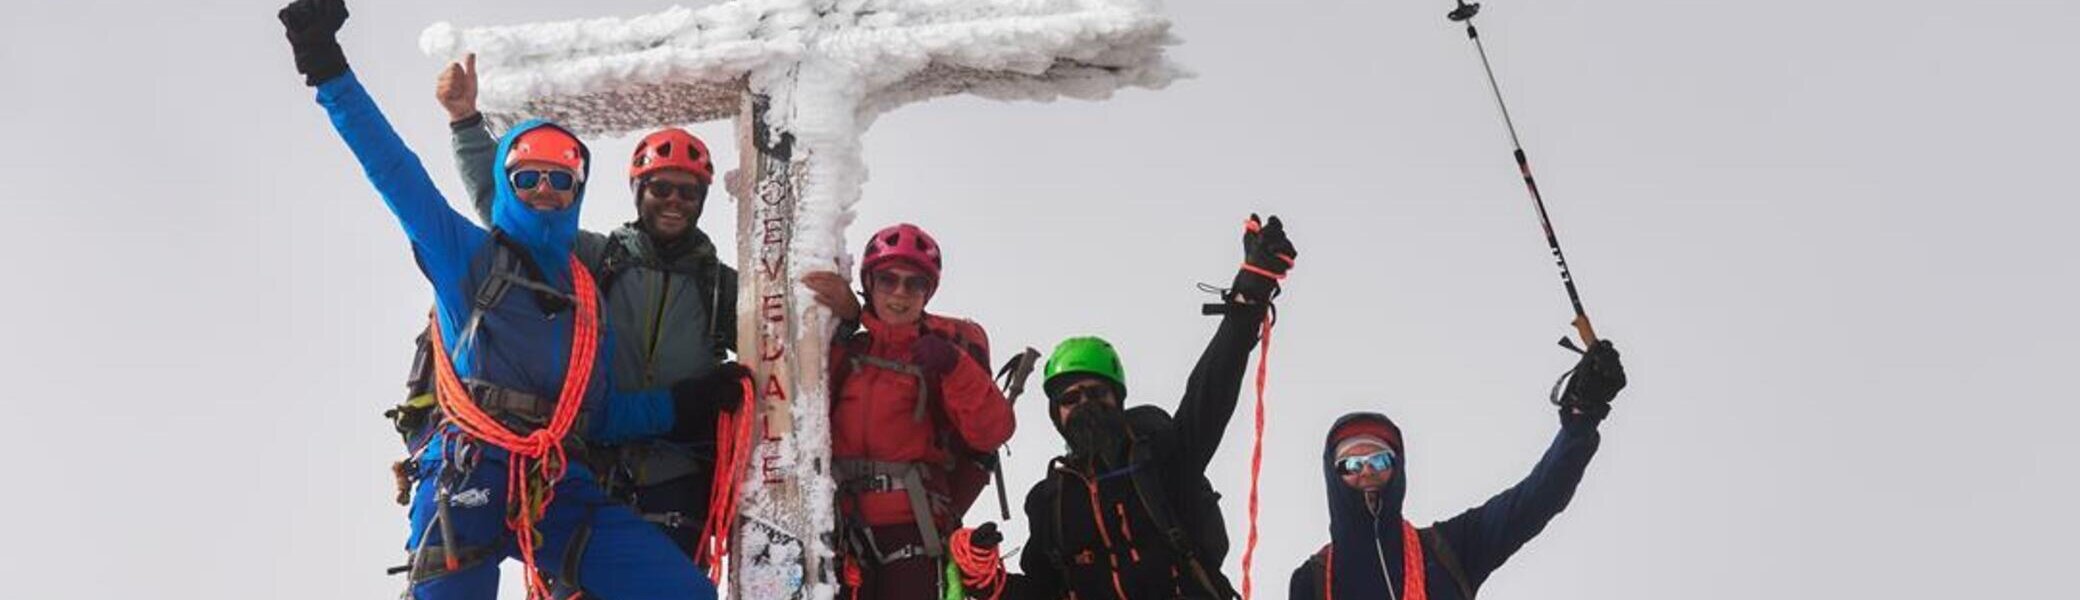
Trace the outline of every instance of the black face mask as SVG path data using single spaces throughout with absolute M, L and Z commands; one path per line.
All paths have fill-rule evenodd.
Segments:
M 1102 464 L 1116 464 L 1120 461 L 1129 433 L 1124 412 L 1115 402 L 1084 402 L 1071 412 L 1062 429 L 1063 435 L 1069 446 L 1069 455 L 1072 460 L 1088 460 L 1095 459 Z

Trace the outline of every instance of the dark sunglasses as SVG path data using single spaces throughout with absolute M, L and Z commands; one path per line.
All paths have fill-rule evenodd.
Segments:
M 1333 463 L 1340 475 L 1357 475 L 1369 467 L 1372 472 L 1383 472 L 1395 466 L 1396 458 L 1391 450 L 1384 450 L 1380 452 L 1365 456 L 1354 456 L 1337 459 Z
M 697 201 L 704 199 L 708 188 L 707 184 L 675 184 L 663 181 L 651 180 L 642 185 L 644 192 L 654 199 L 669 199 L 675 195 L 680 198 Z
M 1058 407 L 1067 408 L 1076 406 L 1087 400 L 1092 401 L 1098 401 L 1113 398 L 1113 389 L 1106 385 L 1092 385 L 1084 387 L 1067 390 L 1056 396 L 1055 400 Z
M 891 271 L 879 271 L 872 274 L 872 282 L 876 289 L 892 291 L 898 287 L 915 294 L 923 294 L 930 291 L 935 284 L 932 278 L 926 275 L 900 276 Z
M 510 183 L 517 190 L 528 190 L 535 189 L 545 177 L 553 191 L 570 191 L 575 185 L 575 176 L 572 172 L 557 170 L 521 170 L 512 172 L 510 176 Z

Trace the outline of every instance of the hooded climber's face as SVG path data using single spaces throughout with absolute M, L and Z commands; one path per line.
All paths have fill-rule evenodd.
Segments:
M 507 238 L 528 248 L 550 282 L 562 282 L 572 243 L 578 231 L 578 215 L 584 202 L 589 154 L 581 141 L 566 130 L 544 121 L 530 120 L 516 125 L 501 138 L 498 153 L 503 159 L 493 164 L 495 186 L 489 224 L 502 232 Z
M 1341 445 L 1332 463 L 1346 486 L 1363 491 L 1377 491 L 1390 482 L 1395 475 L 1399 457 L 1389 448 L 1380 442 L 1369 440 L 1355 440 Z
M 639 226 L 650 235 L 661 240 L 678 240 L 693 230 L 703 210 L 710 183 L 692 172 L 678 169 L 664 169 L 655 172 L 637 182 L 636 189 Z
M 875 316 L 890 325 L 907 325 L 919 321 L 922 317 L 925 306 L 938 283 L 926 272 L 893 260 L 889 266 L 876 270 L 868 274 L 865 288 Z
M 1324 439 L 1321 468 L 1327 490 L 1333 531 L 1340 527 L 1355 527 L 1355 523 L 1399 519 L 1409 479 L 1407 456 L 1401 431 L 1391 420 L 1380 413 L 1350 413 L 1338 419 Z
M 516 197 L 529 208 L 545 212 L 561 210 L 575 201 L 577 176 L 570 169 L 544 161 L 524 160 L 516 163 L 508 169 L 508 176 Z

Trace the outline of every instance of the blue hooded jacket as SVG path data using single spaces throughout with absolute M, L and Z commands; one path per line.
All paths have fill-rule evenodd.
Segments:
M 561 389 L 573 333 L 572 319 L 564 312 L 545 309 L 535 295 L 517 287 L 483 312 L 476 334 L 466 344 L 461 338 L 472 317 L 474 296 L 489 273 L 497 247 L 491 234 L 453 209 L 438 190 L 416 155 L 406 146 L 351 71 L 317 86 L 317 99 L 410 239 L 419 266 L 434 288 L 438 320 L 458 376 L 554 399 Z M 492 221 L 499 231 L 530 254 L 542 282 L 568 296 L 572 289 L 569 258 L 583 199 L 582 183 L 572 204 L 556 211 L 538 211 L 522 203 L 511 189 L 503 162 L 494 165 L 497 188 Z M 589 430 L 578 433 L 592 440 L 610 443 L 658 435 L 670 430 L 673 423 L 672 399 L 664 389 L 617 392 L 607 380 L 612 345 L 602 338 L 586 396 Z M 554 124 L 533 120 L 512 128 L 499 144 L 499 156 L 504 156 L 519 134 Z M 440 449 L 429 446 L 429 453 L 437 456 Z
M 1288 596 L 1294 600 L 1325 599 L 1323 559 L 1334 557 L 1334 597 L 1349 599 L 1400 599 L 1403 589 L 1403 501 L 1407 490 L 1408 460 L 1405 449 L 1395 448 L 1399 459 L 1393 479 L 1378 494 L 1377 506 L 1368 505 L 1364 492 L 1347 486 L 1331 464 L 1338 440 L 1333 436 L 1348 423 L 1368 420 L 1385 425 L 1400 438 L 1398 426 L 1382 414 L 1363 412 L 1344 415 L 1330 428 L 1321 460 L 1331 519 L 1331 556 L 1316 555 L 1294 570 Z M 1567 506 L 1600 442 L 1596 418 L 1574 415 L 1562 416 L 1562 428 L 1532 473 L 1519 483 L 1493 497 L 1485 503 L 1432 526 L 1425 534 L 1441 538 L 1456 558 L 1471 587 L 1476 591 L 1490 574 L 1546 526 L 1549 521 Z M 1424 549 L 1426 596 L 1432 600 L 1464 600 L 1451 571 L 1442 562 L 1437 549 Z

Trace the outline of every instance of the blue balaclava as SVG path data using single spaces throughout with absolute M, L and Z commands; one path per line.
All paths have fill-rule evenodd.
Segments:
M 523 203 L 512 189 L 507 159 L 519 137 L 530 131 L 543 128 L 551 128 L 569 135 L 576 141 L 577 136 L 555 124 L 532 118 L 511 128 L 500 140 L 494 165 L 495 192 L 491 210 L 493 224 L 508 237 L 528 249 L 550 285 L 562 287 L 569 282 L 569 257 L 576 234 L 590 162 L 589 152 L 581 141 L 576 142 L 581 161 L 573 201 L 561 209 L 550 211 L 536 210 Z

